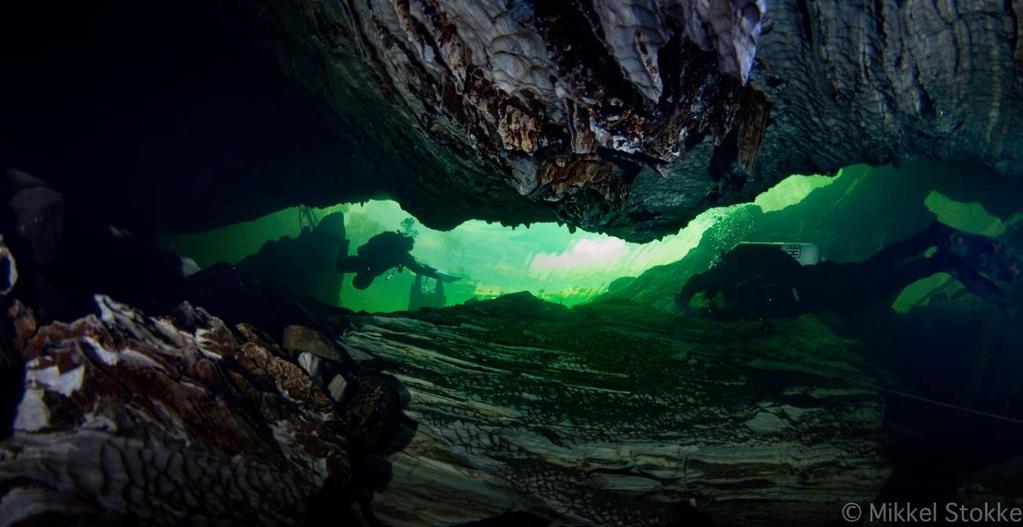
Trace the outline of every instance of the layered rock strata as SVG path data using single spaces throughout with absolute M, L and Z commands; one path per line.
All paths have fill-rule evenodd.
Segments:
M 775 336 L 761 336 L 757 324 L 720 326 L 702 321 L 679 321 L 629 304 L 610 311 L 573 312 L 526 297 L 506 297 L 493 302 L 424 314 L 364 317 L 344 339 L 345 347 L 377 357 L 412 393 L 408 414 L 418 422 L 418 432 L 408 447 L 393 457 L 394 478 L 375 503 L 380 516 L 395 525 L 437 525 L 458 523 L 514 510 L 532 513 L 562 525 L 660 525 L 673 520 L 679 504 L 691 505 L 723 525 L 819 525 L 838 519 L 844 502 L 868 502 L 878 493 L 890 470 L 881 453 L 883 403 L 877 391 L 867 387 L 872 376 L 859 360 L 853 344 L 836 338 L 810 319 L 799 320 Z

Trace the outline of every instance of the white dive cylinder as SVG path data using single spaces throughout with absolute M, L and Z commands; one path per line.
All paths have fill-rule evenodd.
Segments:
M 786 242 L 743 242 L 739 245 L 759 245 L 776 246 L 781 250 L 792 257 L 803 266 L 814 265 L 821 261 L 820 250 L 816 244 L 812 243 Z

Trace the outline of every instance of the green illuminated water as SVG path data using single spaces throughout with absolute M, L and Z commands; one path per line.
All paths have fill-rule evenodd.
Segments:
M 631 243 L 612 236 L 585 232 L 550 223 L 513 228 L 475 220 L 466 222 L 450 231 L 437 231 L 419 224 L 394 201 L 372 201 L 362 204 L 347 204 L 313 211 L 317 218 L 338 210 L 344 213 L 347 236 L 351 242 L 350 253 L 377 233 L 411 228 L 417 240 L 412 255 L 418 260 L 463 279 L 444 288 L 450 305 L 474 298 L 489 298 L 512 292 L 525 291 L 554 302 L 570 305 L 586 302 L 604 292 L 612 281 L 624 276 L 635 276 L 655 266 L 677 261 L 698 244 L 705 230 L 728 215 L 730 207 L 713 209 L 700 215 L 677 233 L 646 244 Z M 280 211 L 257 220 L 200 234 L 168 236 L 168 241 L 184 255 L 192 257 L 203 267 L 222 261 L 236 262 L 257 251 L 264 242 L 284 236 L 296 236 L 301 230 L 300 214 L 297 208 Z M 409 273 L 392 272 L 378 279 L 367 290 L 356 290 L 347 279 L 340 294 L 341 304 L 353 310 L 394 311 L 406 309 L 413 276 Z M 833 179 L 822 176 L 792 176 L 757 198 L 756 204 L 766 211 L 777 210 L 802 199 L 812 190 L 829 184 Z
M 707 210 L 677 233 L 646 244 L 631 243 L 612 236 L 585 232 L 550 223 L 513 228 L 481 221 L 468 221 L 449 231 L 432 230 L 420 224 L 394 201 L 372 201 L 360 204 L 345 204 L 312 211 L 315 219 L 337 211 L 343 212 L 350 253 L 376 234 L 386 231 L 404 231 L 414 234 L 416 242 L 412 253 L 416 260 L 463 279 L 444 288 L 449 306 L 474 298 L 490 298 L 513 292 L 528 291 L 546 300 L 571 306 L 587 302 L 606 292 L 610 283 L 620 278 L 637 276 L 655 267 L 679 261 L 700 243 L 708 229 L 738 238 L 751 229 L 746 223 L 803 201 L 812 192 L 842 180 L 845 186 L 835 189 L 833 206 L 844 207 L 843 201 L 858 200 L 854 207 L 867 212 L 879 203 L 858 203 L 877 199 L 898 200 L 898 196 L 874 196 L 874 189 L 862 190 L 875 178 L 902 177 L 890 168 L 851 167 L 835 176 L 791 176 L 756 198 L 755 203 Z M 264 242 L 286 236 L 295 237 L 302 229 L 300 210 L 292 207 L 253 221 L 200 234 L 167 236 L 167 241 L 205 268 L 219 261 L 236 262 L 258 251 Z M 413 274 L 392 272 L 380 277 L 366 291 L 353 288 L 349 276 L 338 293 L 339 304 L 354 310 L 387 312 L 407 309 Z M 996 236 L 1005 229 L 1005 223 L 974 203 L 959 203 L 932 191 L 921 205 L 941 221 L 959 229 Z M 922 300 L 929 292 L 948 284 L 950 278 L 942 273 L 909 287 L 896 302 L 896 309 L 904 310 Z M 821 241 L 800 239 L 797 228 L 789 241 Z M 927 165 L 916 172 L 930 170 Z

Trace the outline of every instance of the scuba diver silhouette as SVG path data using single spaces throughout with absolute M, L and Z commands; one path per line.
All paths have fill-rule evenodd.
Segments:
M 961 232 L 936 222 L 922 231 L 887 247 L 863 262 L 836 263 L 827 261 L 805 267 L 774 245 L 756 244 L 739 244 L 710 269 L 691 278 L 676 297 L 676 304 L 684 313 L 693 313 L 692 300 L 700 293 L 709 301 L 706 314 L 719 316 L 750 315 L 761 318 L 788 317 L 825 310 L 848 314 L 881 301 L 891 301 L 909 284 L 939 272 L 950 273 L 970 291 L 1007 312 L 1017 307 L 1007 301 L 1006 289 L 1015 292 L 1019 285 L 1023 258 L 1017 250 L 999 239 Z M 933 254 L 928 254 L 930 248 L 936 248 Z
M 367 289 L 376 277 L 395 267 L 400 273 L 405 267 L 417 274 L 446 282 L 455 281 L 459 278 L 442 273 L 431 267 L 417 262 L 410 253 L 414 245 L 414 238 L 397 232 L 384 232 L 374 236 L 356 250 L 356 255 L 341 254 L 337 259 L 336 268 L 342 273 L 355 273 L 352 283 L 358 289 Z

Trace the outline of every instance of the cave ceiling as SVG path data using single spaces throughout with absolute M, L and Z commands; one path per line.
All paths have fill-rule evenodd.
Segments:
M 18 60 L 5 56 L 3 65 L 12 80 L 2 88 L 6 124 L 0 153 L 6 163 L 99 200 L 116 221 L 139 230 L 199 230 L 251 218 L 295 204 L 319 205 L 392 196 L 428 226 L 445 229 L 471 218 L 515 224 L 552 220 L 641 242 L 674 232 L 706 208 L 748 200 L 790 173 L 830 173 L 844 165 L 928 158 L 970 163 L 979 168 L 963 177 L 1019 177 L 1023 102 L 1019 71 L 1023 62 L 1015 2 L 742 0 L 569 0 L 554 2 L 491 0 L 185 1 L 170 9 L 110 0 L 54 25 L 42 8 L 27 8 Z

